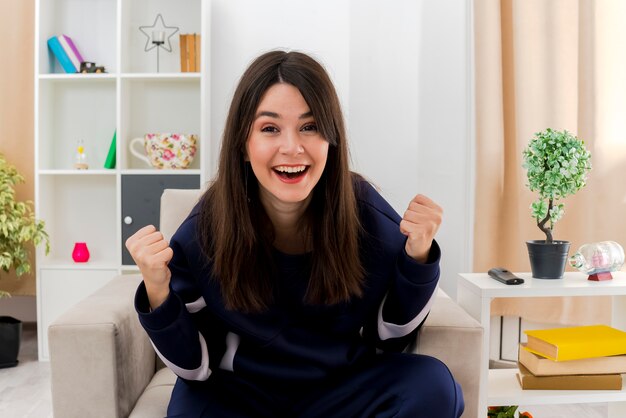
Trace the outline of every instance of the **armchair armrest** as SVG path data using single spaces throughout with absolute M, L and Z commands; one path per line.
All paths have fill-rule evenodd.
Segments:
M 127 417 L 155 372 L 155 355 L 149 340 L 140 325 L 133 304 L 134 293 L 141 279 L 141 275 L 123 275 L 114 278 L 106 285 L 61 315 L 48 329 L 51 364 L 51 382 L 54 417 Z
M 483 329 L 481 325 L 439 288 L 435 301 L 427 318 L 418 335 L 415 351 L 421 354 L 429 355 L 438 358 L 447 365 L 462 388 L 465 402 L 464 418 L 476 417 L 478 406 L 479 388 L 481 364 L 481 353 Z

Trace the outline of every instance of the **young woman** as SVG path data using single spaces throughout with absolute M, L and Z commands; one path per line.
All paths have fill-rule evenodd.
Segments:
M 302 53 L 273 51 L 258 57 L 244 73 L 235 92 L 226 123 L 217 178 L 168 244 L 153 226 L 144 227 L 125 243 L 144 276 L 135 299 L 138 316 L 161 358 L 178 376 L 167 413 L 173 417 L 411 417 L 459 417 L 464 406 L 461 390 L 446 366 L 433 357 L 401 353 L 426 318 L 438 283 L 440 250 L 434 239 L 442 218 L 442 209 L 426 196 L 413 197 L 402 219 L 366 180 L 349 171 L 346 135 L 338 97 L 327 73 L 314 59 Z

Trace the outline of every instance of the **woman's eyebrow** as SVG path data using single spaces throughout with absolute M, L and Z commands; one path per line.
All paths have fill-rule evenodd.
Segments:
M 256 114 L 255 119 L 255 120 L 263 116 L 271 117 L 272 118 L 280 119 L 282 117 L 278 113 L 269 111 L 261 111 Z M 312 113 L 313 112 L 309 111 L 299 116 L 299 119 L 304 119 L 308 118 L 312 116 Z
M 263 116 L 265 116 L 279 119 L 281 117 L 278 113 L 267 111 L 261 111 L 256 114 L 255 119 L 257 119 Z

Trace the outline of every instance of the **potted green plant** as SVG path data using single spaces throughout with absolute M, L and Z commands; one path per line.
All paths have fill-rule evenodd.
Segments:
M 558 279 L 563 277 L 566 262 L 570 244 L 568 241 L 557 241 L 553 239 L 553 230 L 555 225 L 562 217 L 564 213 L 564 205 L 559 200 L 574 194 L 586 185 L 587 175 L 591 168 L 591 154 L 586 148 L 584 142 L 567 131 L 556 131 L 549 128 L 541 132 L 536 133 L 523 152 L 523 167 L 527 170 L 528 186 L 530 190 L 539 194 L 538 199 L 531 204 L 532 217 L 536 219 L 537 225 L 546 236 L 546 240 L 529 240 L 527 244 L 533 277 L 545 279 Z
M 13 269 L 18 277 L 30 272 L 29 253 L 28 248 L 30 244 L 38 245 L 45 242 L 46 255 L 49 251 L 49 239 L 44 227 L 44 222 L 36 220 L 32 208 L 32 202 L 28 201 L 24 202 L 16 201 L 14 185 L 24 182 L 24 178 L 17 172 L 16 168 L 8 163 L 4 156 L 0 153 L 0 269 L 6 273 Z M 4 316 L 0 318 L 0 368 L 16 366 L 19 349 L 21 332 L 21 321 L 12 317 Z M 8 293 L 0 290 L 0 298 L 8 296 Z
M 518 406 L 489 406 L 487 416 L 489 418 L 516 418 L 514 413 L 518 410 Z M 517 418 L 533 418 L 530 412 L 518 412 Z

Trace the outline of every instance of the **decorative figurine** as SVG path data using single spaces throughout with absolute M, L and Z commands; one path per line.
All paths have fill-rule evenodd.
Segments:
M 147 38 L 144 51 L 147 52 L 156 47 L 157 55 L 157 74 L 159 71 L 159 49 L 163 49 L 168 52 L 172 52 L 172 48 L 170 38 L 179 31 L 179 28 L 175 26 L 166 26 L 166 25 L 161 14 L 157 14 L 154 23 L 150 26 L 140 26 L 139 29 Z
M 85 61 L 80 63 L 80 73 L 106 73 L 105 67 L 103 66 L 98 66 L 93 62 L 87 62 Z
M 79 143 L 78 144 L 76 150 L 75 162 L 74 167 L 77 169 L 88 169 L 88 165 L 86 162 L 86 156 L 84 148 L 84 143 L 82 139 L 77 142 Z
M 570 265 L 589 275 L 588 280 L 599 281 L 612 280 L 611 272 L 619 270 L 624 263 L 624 251 L 620 244 L 612 241 L 604 241 L 602 242 L 585 244 L 580 247 L 577 253 L 570 257 Z

